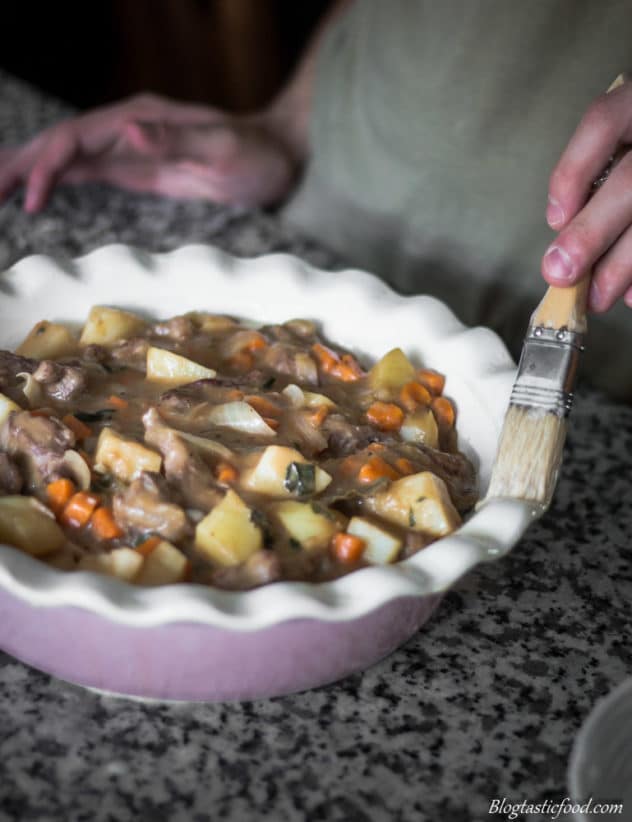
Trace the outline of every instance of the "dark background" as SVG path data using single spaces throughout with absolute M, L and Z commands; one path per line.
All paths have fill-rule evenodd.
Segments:
M 288 77 L 317 22 L 329 4 L 329 0 L 81 0 L 46 2 L 39 0 L 12 0 L 4 3 L 0 33 L 0 66 L 46 91 L 78 107 L 85 108 L 116 100 L 135 92 L 152 91 L 183 100 L 204 102 L 234 111 L 251 110 L 267 103 Z

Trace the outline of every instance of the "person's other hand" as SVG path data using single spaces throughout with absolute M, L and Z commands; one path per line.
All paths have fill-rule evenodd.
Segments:
M 183 199 L 200 199 L 253 206 L 273 204 L 283 199 L 292 187 L 297 172 L 297 160 L 275 126 L 275 120 L 265 115 L 229 115 L 209 107 L 176 103 L 153 95 L 140 95 L 120 103 L 94 110 L 50 127 L 22 146 L 0 149 L 0 202 L 21 184 L 25 186 L 24 205 L 27 212 L 36 212 L 42 209 L 55 185 L 59 183 L 105 182 L 131 190 L 155 193 Z
M 555 286 L 572 285 L 593 270 L 588 307 L 595 312 L 606 312 L 621 298 L 632 308 L 632 153 L 624 154 L 611 170 L 605 183 L 590 197 L 594 179 L 598 179 L 608 165 L 610 159 L 621 146 L 632 142 L 632 83 L 628 82 L 599 98 L 591 105 L 563 153 L 550 178 L 547 223 L 559 233 L 543 257 L 542 274 L 548 283 Z

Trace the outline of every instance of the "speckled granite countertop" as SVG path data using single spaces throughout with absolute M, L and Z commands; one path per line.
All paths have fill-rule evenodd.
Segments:
M 507 558 L 471 573 L 447 596 L 430 622 L 407 645 L 368 671 L 326 688 L 293 696 L 243 704 L 146 704 L 100 696 L 54 679 L 0 653 L 0 820 L 130 820 L 200 822 L 208 820 L 426 820 L 448 822 L 509 818 L 488 813 L 491 799 L 506 797 L 510 802 L 560 800 L 567 795 L 565 772 L 573 737 L 595 701 L 632 672 L 630 629 L 632 614 L 632 410 L 580 389 L 569 436 L 567 456 L 553 507 Z M 343 262 L 284 228 L 276 217 L 198 204 L 177 204 L 91 186 L 78 190 L 60 190 L 42 216 L 30 217 L 20 211 L 21 194 L 0 208 L 0 269 L 32 252 L 82 253 L 107 242 L 122 241 L 161 251 L 192 241 L 210 242 L 241 256 L 285 249 L 324 267 Z M 0 74 L 0 143 L 15 141 L 58 117 L 64 108 Z

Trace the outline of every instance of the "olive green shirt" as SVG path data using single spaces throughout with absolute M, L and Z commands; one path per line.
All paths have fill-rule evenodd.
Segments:
M 517 355 L 530 315 L 547 287 L 540 275 L 540 259 L 554 235 L 544 222 L 549 175 L 590 102 L 632 63 L 632 2 L 604 0 L 356 0 L 327 33 L 319 49 L 311 126 L 311 160 L 299 189 L 284 211 L 288 220 L 338 250 L 350 264 L 373 271 L 402 293 L 429 293 L 441 298 L 468 324 L 484 323 L 498 330 Z M 632 397 L 632 311 L 621 304 L 612 312 L 592 320 L 584 371 L 596 383 Z

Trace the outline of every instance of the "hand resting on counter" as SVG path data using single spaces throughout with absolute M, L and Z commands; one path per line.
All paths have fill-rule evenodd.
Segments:
M 93 110 L 50 127 L 22 146 L 0 149 L 0 201 L 21 185 L 25 186 L 24 205 L 27 212 L 38 212 L 44 207 L 53 188 L 59 183 L 104 182 L 128 189 L 187 199 L 205 199 L 220 203 L 251 205 L 270 205 L 284 198 L 293 184 L 297 168 L 297 157 L 283 133 L 275 108 L 254 115 L 230 115 L 208 106 L 178 103 L 153 95 L 139 95 L 119 103 Z

